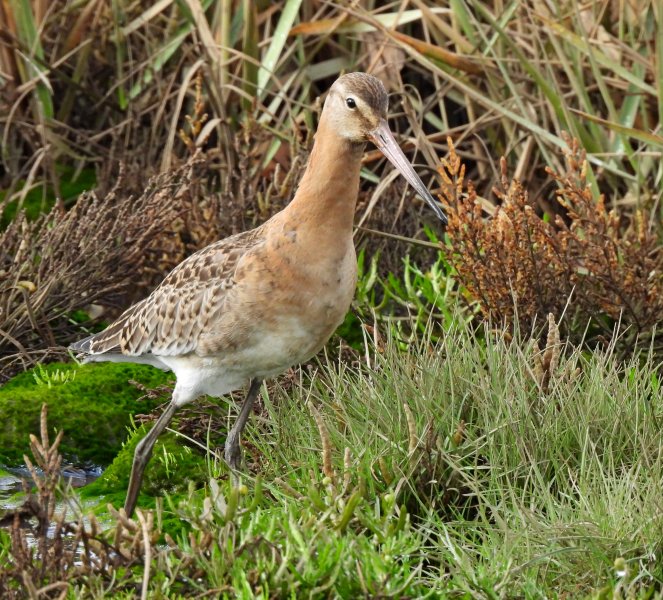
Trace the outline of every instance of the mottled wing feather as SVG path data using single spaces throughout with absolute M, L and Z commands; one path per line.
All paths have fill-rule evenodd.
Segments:
M 133 313 L 140 310 L 146 299 L 133 305 L 127 310 L 102 332 L 90 336 L 71 344 L 70 348 L 76 352 L 89 353 L 95 353 L 113 351 L 119 351 L 120 341 L 120 335 L 124 326 Z
M 206 333 L 222 311 L 229 291 L 235 285 L 234 276 L 238 265 L 249 250 L 261 242 L 260 228 L 233 236 L 210 245 L 181 262 L 147 298 L 132 306 L 104 331 L 73 345 L 72 349 L 93 354 L 117 352 L 130 356 L 137 356 L 150 353 L 161 356 L 173 356 L 195 352 L 202 334 Z

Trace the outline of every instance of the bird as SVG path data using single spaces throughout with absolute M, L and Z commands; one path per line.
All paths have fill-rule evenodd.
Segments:
M 354 296 L 357 277 L 357 263 L 353 235 L 353 224 L 359 188 L 362 156 L 367 142 L 372 142 L 400 172 L 444 224 L 447 219 L 440 205 L 431 195 L 396 142 L 387 123 L 388 95 L 382 82 L 372 75 L 358 72 L 341 75 L 330 88 L 325 99 L 306 168 L 289 205 L 258 227 L 218 240 L 188 257 L 173 269 L 149 296 L 130 307 L 104 330 L 69 346 L 83 362 L 107 361 L 143 363 L 174 372 L 176 381 L 169 404 L 135 449 L 124 509 L 130 518 L 136 506 L 143 476 L 159 435 L 166 429 L 177 409 L 205 395 L 219 397 L 249 385 L 238 416 L 226 439 L 223 456 L 233 474 L 241 467 L 240 438 L 263 381 L 313 357 L 323 347 L 346 316 Z

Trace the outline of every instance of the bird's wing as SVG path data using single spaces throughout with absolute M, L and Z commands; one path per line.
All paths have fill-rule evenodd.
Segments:
M 221 315 L 228 293 L 235 285 L 235 274 L 238 266 L 249 251 L 263 241 L 258 229 L 242 233 L 216 242 L 189 257 L 177 266 L 149 296 L 128 309 L 104 331 L 73 344 L 71 350 L 93 355 L 112 353 L 120 353 L 127 356 L 137 356 L 148 354 L 167 356 L 181 355 L 196 351 L 200 335 Z

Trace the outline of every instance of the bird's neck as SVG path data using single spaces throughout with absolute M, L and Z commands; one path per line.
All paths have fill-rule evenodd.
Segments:
M 306 169 L 293 199 L 286 209 L 287 213 L 298 221 L 298 225 L 312 229 L 323 229 L 337 235 L 348 232 L 351 236 L 359 185 L 359 176 L 364 145 L 351 142 L 345 138 L 337 134 L 323 112 Z

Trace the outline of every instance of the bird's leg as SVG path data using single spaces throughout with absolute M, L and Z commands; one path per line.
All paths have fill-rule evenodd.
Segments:
M 177 404 L 173 401 L 171 401 L 152 428 L 138 444 L 135 450 L 131 474 L 124 507 L 127 516 L 131 517 L 135 508 L 143 477 L 144 471 L 152 455 L 153 448 L 160 434 L 165 430 L 173 416 L 177 408 Z
M 259 393 L 262 380 L 256 378 L 251 381 L 249 390 L 243 404 L 239 415 L 233 427 L 228 433 L 225 445 L 225 450 L 224 454 L 226 463 L 234 470 L 238 469 L 241 461 L 240 436 L 248 419 L 250 413 L 254 402 Z

